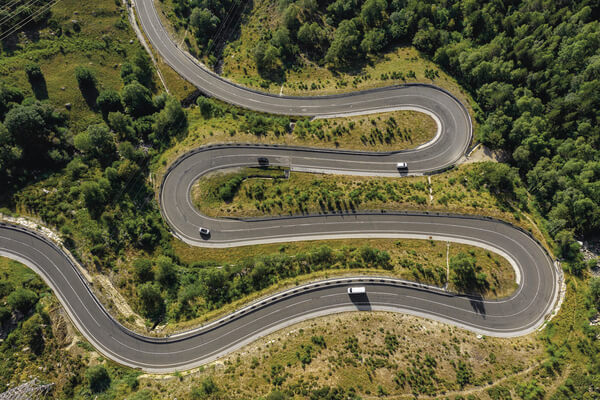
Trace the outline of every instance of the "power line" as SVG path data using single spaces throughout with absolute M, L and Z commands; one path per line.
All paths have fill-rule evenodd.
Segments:
M 235 10 L 239 5 L 241 0 L 234 0 L 230 9 L 225 18 L 219 26 L 218 30 L 211 36 L 210 41 L 212 41 L 210 45 L 206 51 L 206 54 L 210 54 L 210 53 L 215 46 L 215 43 L 217 43 L 217 40 L 224 28 L 229 25 L 230 17 L 236 15 Z M 248 2 L 246 2 L 247 7 Z
M 13 1 L 5 5 L 3 9 L 2 7 L 2 10 L 7 10 L 12 8 L 15 4 L 20 2 L 22 0 L 13 0 Z
M 220 33 L 224 24 L 230 17 L 237 6 L 239 2 L 239 0 L 234 0 L 232 3 L 230 8 L 228 12 L 225 16 L 225 19 L 222 20 L 218 27 L 217 31 L 215 31 L 209 40 L 210 44 L 209 48 L 207 50 L 207 54 L 213 46 L 216 39 Z
M 27 7 L 33 3 L 40 1 L 41 0 L 29 0 L 29 2 L 25 4 L 19 6 L 13 10 L 12 11 L 12 12 L 0 19 L 0 24 L 4 22 L 6 20 L 11 18 L 17 14 L 18 14 L 19 10 L 19 8 L 23 7 Z
M 62 0 L 55 0 L 44 7 L 39 9 L 38 12 L 33 14 L 29 17 L 25 19 L 15 26 L 8 31 L 3 33 L 0 37 L 0 41 L 5 39 L 14 33 L 33 20 L 34 18 L 50 9 L 53 6 Z
M 226 34 L 228 30 L 229 30 L 231 26 L 235 26 L 235 24 L 241 17 L 245 11 L 249 3 L 250 2 L 246 2 L 243 9 L 242 10 L 237 16 L 234 20 L 230 20 L 226 25 L 224 29 L 224 33 Z M 220 51 L 218 50 L 222 49 L 225 44 L 228 37 L 221 37 L 218 42 L 218 46 L 216 46 L 215 50 Z

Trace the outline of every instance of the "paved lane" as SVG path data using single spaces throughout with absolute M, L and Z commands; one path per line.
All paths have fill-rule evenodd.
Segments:
M 419 85 L 393 86 L 385 88 L 327 96 L 305 97 L 278 96 L 252 90 L 232 83 L 201 67 L 197 60 L 187 53 L 182 51 L 171 39 L 162 24 L 156 10 L 153 0 L 134 0 L 141 27 L 154 49 L 159 53 L 163 60 L 184 78 L 196 86 L 205 94 L 238 106 L 258 111 L 275 114 L 311 116 L 361 112 L 392 108 L 398 106 L 412 105 L 411 96 L 416 93 L 419 98 L 419 102 L 413 103 L 418 106 L 426 96 L 434 103 L 440 103 L 439 97 L 452 97 L 437 88 Z
M 264 112 L 293 115 L 324 115 L 407 107 L 420 109 L 434 114 L 438 119 L 441 136 L 429 145 L 416 150 L 381 154 L 278 147 L 230 145 L 199 149 L 180 158 L 165 176 L 159 197 L 162 212 L 174 234 L 193 245 L 223 247 L 260 243 L 347 237 L 389 237 L 446 240 L 477 245 L 494 251 L 508 258 L 519 276 L 519 289 L 509 298 L 493 301 L 453 295 L 433 288 L 391 279 L 364 277 L 324 281 L 290 290 L 240 310 L 210 325 L 167 338 L 144 337 L 129 331 L 112 318 L 95 297 L 77 268 L 65 252 L 33 231 L 0 223 L 0 254 L 22 262 L 38 272 L 54 291 L 79 330 L 100 352 L 117 362 L 152 372 L 166 372 L 186 369 L 211 361 L 269 333 L 299 321 L 335 312 L 381 310 L 404 312 L 439 320 L 485 334 L 499 336 L 515 336 L 528 333 L 540 326 L 551 311 L 558 296 L 558 272 L 548 254 L 529 234 L 500 221 L 461 216 L 396 213 L 289 217 L 243 221 L 207 218 L 196 211 L 190 201 L 190 188 L 195 179 L 210 171 L 232 166 L 255 165 L 258 156 L 267 156 L 273 165 L 286 165 L 295 170 L 392 176 L 398 175 L 393 166 L 398 161 L 408 161 L 411 173 L 426 173 L 450 166 L 463 155 L 471 139 L 470 119 L 463 106 L 445 91 L 429 86 L 405 86 L 317 98 L 297 98 L 266 95 L 234 85 L 201 68 L 171 42 L 161 25 L 151 0 L 136 0 L 141 24 L 151 43 L 169 65 L 207 94 L 240 106 Z M 351 283 L 367 286 L 367 296 L 352 300 L 345 292 Z M 213 233 L 206 241 L 198 236 L 199 226 L 209 226 Z
M 552 261 L 534 240 L 526 234 L 500 222 L 428 216 L 390 226 L 389 233 L 395 236 L 404 231 L 411 237 L 440 231 L 434 238 L 441 238 L 446 234 L 450 240 L 469 240 L 491 246 L 510 255 L 511 260 L 516 263 L 522 277 L 521 286 L 512 297 L 498 301 L 487 301 L 445 293 L 438 290 L 396 280 L 365 277 L 332 280 L 294 289 L 237 312 L 211 325 L 169 338 L 151 338 L 141 336 L 129 331 L 112 318 L 91 292 L 83 278 L 64 252 L 35 233 L 8 225 L 0 225 L 0 254 L 23 262 L 38 272 L 54 291 L 77 327 L 98 350 L 116 362 L 154 372 L 165 372 L 187 369 L 211 361 L 271 332 L 305 319 L 337 312 L 363 310 L 383 310 L 401 312 L 432 318 L 485 334 L 499 336 L 515 336 L 530 332 L 540 325 L 553 306 L 557 295 L 556 274 Z M 346 294 L 346 288 L 351 284 L 367 285 L 367 296 L 354 301 Z M 382 227 L 386 218 L 367 221 L 370 228 Z

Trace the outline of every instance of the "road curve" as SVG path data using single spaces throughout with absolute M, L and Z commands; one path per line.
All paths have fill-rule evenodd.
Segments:
M 193 84 L 205 94 L 241 107 L 266 113 L 299 116 L 320 116 L 377 111 L 385 109 L 393 109 L 410 103 L 409 99 L 416 86 L 421 99 L 429 96 L 439 104 L 438 97 L 453 97 L 437 88 L 432 87 L 431 91 L 424 89 L 429 85 L 404 85 L 326 96 L 297 97 L 273 95 L 246 88 L 226 80 L 201 66 L 199 62 L 175 44 L 162 24 L 154 4 L 154 0 L 134 0 L 141 27 L 153 47 L 167 64 L 186 80 Z
M 417 150 L 381 154 L 269 146 L 239 145 L 205 147 L 182 156 L 168 171 L 162 183 L 159 198 L 162 213 L 175 234 L 192 245 L 223 247 L 269 242 L 346 237 L 395 237 L 428 238 L 474 244 L 494 251 L 508 258 L 517 272 L 519 283 L 517 291 L 508 298 L 492 301 L 451 294 L 438 289 L 387 278 L 361 277 L 324 281 L 280 293 L 206 326 L 166 338 L 152 338 L 133 333 L 114 320 L 98 300 L 67 253 L 47 239 L 28 229 L 0 223 L 0 255 L 20 261 L 38 273 L 54 291 L 77 328 L 101 353 L 119 363 L 151 372 L 166 372 L 188 369 L 213 360 L 269 333 L 299 321 L 330 313 L 361 310 L 382 310 L 408 313 L 435 319 L 484 334 L 498 336 L 515 336 L 528 333 L 539 327 L 550 313 L 558 296 L 558 272 L 545 249 L 527 233 L 501 221 L 476 217 L 406 213 L 389 213 L 267 218 L 248 221 L 208 218 L 198 213 L 190 203 L 190 190 L 192 182 L 207 172 L 232 166 L 254 165 L 258 156 L 267 156 L 273 165 L 286 165 L 296 170 L 371 175 L 396 175 L 395 161 L 407 161 L 413 173 L 431 172 L 452 165 L 464 152 L 471 138 L 470 118 L 460 103 L 442 90 L 427 86 L 394 87 L 337 96 L 310 98 L 279 97 L 263 94 L 231 84 L 204 70 L 174 45 L 161 25 L 151 0 L 137 0 L 138 15 L 142 26 L 152 45 L 175 70 L 207 94 L 240 106 L 264 112 L 294 115 L 330 115 L 406 107 L 417 108 L 437 116 L 441 134 L 435 141 Z M 348 297 L 345 290 L 351 283 L 367 286 L 367 296 L 354 299 Z M 209 226 L 213 233 L 208 241 L 198 236 L 198 226 Z
M 488 335 L 501 336 L 521 335 L 535 330 L 550 312 L 557 296 L 556 273 L 552 261 L 540 246 L 527 234 L 499 221 L 424 216 L 412 222 L 393 227 L 392 233 L 399 229 L 408 233 L 413 228 L 418 232 L 441 230 L 456 240 L 467 238 L 490 245 L 510 255 L 522 274 L 522 281 L 519 289 L 511 297 L 496 301 L 484 301 L 464 296 L 457 296 L 432 288 L 388 278 L 362 277 L 329 280 L 292 289 L 256 303 L 209 325 L 168 338 L 150 338 L 133 333 L 114 320 L 95 297 L 77 268 L 65 252 L 47 239 L 27 229 L 0 223 L 0 255 L 20 261 L 38 273 L 54 291 L 77 328 L 102 354 L 119 363 L 150 372 L 169 372 L 191 368 L 213 360 L 278 329 L 309 318 L 337 312 L 363 310 L 382 310 L 400 312 L 432 318 Z M 359 284 L 367 287 L 367 296 L 353 300 L 345 293 L 349 284 Z M 368 221 L 370 228 L 385 221 L 377 219 Z

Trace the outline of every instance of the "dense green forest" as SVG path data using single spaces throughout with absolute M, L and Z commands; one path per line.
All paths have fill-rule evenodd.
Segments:
M 288 1 L 279 1 L 282 25 L 266 31 L 254 50 L 254 59 L 265 78 L 278 79 L 304 56 L 334 70 L 349 69 L 373 60 L 394 46 L 413 45 L 461 82 L 477 101 L 478 139 L 489 147 L 508 151 L 511 168 L 503 165 L 481 180 L 488 189 L 526 203 L 529 195 L 544 218 L 545 228 L 557 242 L 557 255 L 569 260 L 571 271 L 580 274 L 585 267 L 576 239 L 600 232 L 600 4 L 593 1 L 420 1 L 384 0 Z M 338 262 L 348 268 L 390 268 L 389 253 L 365 246 L 351 251 L 319 247 L 296 255 L 269 254 L 221 268 L 215 263 L 186 263 L 179 260 L 153 197 L 155 192 L 147 179 L 153 162 L 177 140 L 187 134 L 187 115 L 177 100 L 157 90 L 150 60 L 143 50 L 127 55 L 119 67 L 121 81 L 119 90 L 105 89 L 92 68 L 82 65 L 75 70 L 77 86 L 97 121 L 80 131 L 68 123 L 69 111 L 46 100 L 44 73 L 35 61 L 23 66 L 34 97 L 7 79 L 0 83 L 0 181 L 2 205 L 27 211 L 57 229 L 75 255 L 92 268 L 116 271 L 125 265 L 133 272 L 127 287 L 135 287 L 135 308 L 153 323 L 191 319 L 283 279 L 322 270 Z M 537 378 L 541 380 L 569 374 L 563 386 L 550 390 L 553 399 L 584 398 L 587 388 L 598 385 L 597 327 L 588 325 L 600 304 L 600 279 L 592 280 L 590 290 L 575 277 L 570 282 L 567 309 L 575 321 L 550 323 L 542 335 L 548 358 Z M 0 348 L 4 357 L 0 383 L 10 380 L 18 358 L 11 358 L 17 345 L 30 347 L 32 356 L 51 355 L 55 349 L 47 313 L 40 304 L 47 291 L 38 279 L 0 283 L 0 329 L 10 332 Z M 236 16 L 244 11 L 232 0 L 176 0 L 176 12 L 186 18 L 206 53 L 217 52 L 220 32 L 234 28 Z M 27 6 L 22 2 L 0 1 L 0 32 L 35 14 L 34 26 L 48 20 L 44 1 Z M 245 121 L 244 129 L 259 136 L 269 129 L 285 132 L 290 120 L 234 110 Z M 458 257 L 451 261 L 464 279 L 454 284 L 471 287 L 482 284 L 468 258 Z M 231 107 L 201 97 L 197 103 L 205 120 L 234 114 Z M 87 376 L 91 391 L 105 390 L 107 374 L 96 368 Z M 544 390 L 531 383 L 522 387 L 520 398 L 543 398 Z M 526 185 L 529 194 L 515 191 L 518 181 Z M 320 392 L 313 398 L 326 398 Z

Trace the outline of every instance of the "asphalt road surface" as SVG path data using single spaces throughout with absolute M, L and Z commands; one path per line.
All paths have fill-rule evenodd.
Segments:
M 455 238 L 466 238 L 490 245 L 510 255 L 521 273 L 521 285 L 512 297 L 496 301 L 482 301 L 476 298 L 454 295 L 438 290 L 396 280 L 370 277 L 330 280 L 284 292 L 224 318 L 211 325 L 168 338 L 151 338 L 141 336 L 129 331 L 113 319 L 97 300 L 76 267 L 64 252 L 47 240 L 28 230 L 0 224 L 0 254 L 22 262 L 38 272 L 54 291 L 77 327 L 100 352 L 117 362 L 152 372 L 166 372 L 186 369 L 211 361 L 264 335 L 304 319 L 335 312 L 381 310 L 404 312 L 436 319 L 489 335 L 504 336 L 520 335 L 536 329 L 550 311 L 556 295 L 556 272 L 551 260 L 535 241 L 526 234 L 501 222 L 431 217 L 424 217 L 410 222 L 398 222 L 390 227 L 391 232 L 415 230 L 414 234 L 440 230 Z M 346 293 L 350 285 L 367 286 L 367 295 L 353 298 Z M 384 221 L 379 218 L 366 223 L 371 229 Z
M 379 110 L 412 105 L 412 96 L 418 96 L 418 104 L 422 104 L 428 97 L 436 104 L 441 103 L 440 98 L 445 97 L 449 99 L 452 97 L 437 89 L 425 90 L 426 86 L 394 86 L 378 89 L 329 96 L 303 97 L 280 96 L 263 93 L 234 84 L 201 67 L 197 60 L 179 48 L 170 38 L 160 20 L 152 0 L 134 0 L 141 27 L 152 46 L 160 55 L 164 61 L 183 77 L 198 88 L 205 94 L 238 106 L 267 113 L 303 116 L 331 115 Z
M 288 166 L 299 171 L 396 176 L 395 162 L 408 161 L 410 173 L 432 172 L 454 164 L 464 153 L 471 138 L 470 119 L 464 108 L 453 97 L 434 87 L 422 86 L 396 87 L 344 95 L 314 98 L 294 98 L 265 95 L 233 85 L 204 70 L 173 44 L 160 24 L 151 0 L 137 0 L 138 15 L 142 26 L 152 45 L 175 70 L 207 94 L 240 106 L 260 111 L 293 115 L 328 115 L 396 108 L 416 108 L 433 114 L 437 119 L 440 136 L 419 150 L 379 154 L 279 147 L 230 145 L 203 148 L 181 157 L 165 176 L 159 197 L 162 212 L 174 234 L 189 243 L 199 246 L 227 247 L 250 244 L 314 239 L 384 237 L 435 239 L 472 244 L 492 250 L 508 259 L 517 273 L 519 287 L 511 297 L 494 301 L 484 301 L 479 298 L 454 295 L 437 289 L 391 279 L 366 277 L 325 281 L 284 292 L 232 314 L 210 325 L 167 338 L 144 337 L 129 331 L 112 318 L 95 297 L 77 267 L 65 252 L 40 235 L 23 228 L 0 224 L 0 254 L 22 262 L 38 272 L 54 291 L 79 330 L 100 352 L 117 362 L 152 372 L 183 370 L 211 361 L 269 333 L 299 321 L 335 312 L 381 310 L 403 312 L 435 319 L 484 334 L 498 336 L 518 336 L 536 330 L 551 312 L 558 296 L 558 272 L 552 260 L 545 251 L 529 234 L 500 221 L 461 216 L 391 213 L 304 216 L 246 221 L 207 218 L 197 212 L 190 202 L 190 187 L 197 178 L 208 172 L 233 166 L 256 165 L 258 157 L 268 157 L 271 164 Z M 350 297 L 346 291 L 350 285 L 367 286 L 366 296 Z M 211 228 L 211 237 L 201 237 L 197 231 L 202 226 Z

